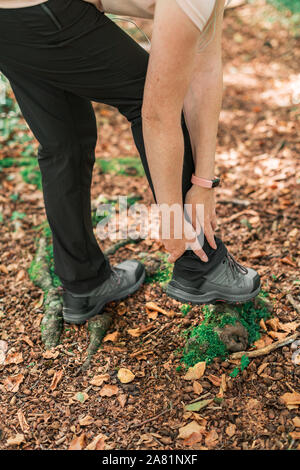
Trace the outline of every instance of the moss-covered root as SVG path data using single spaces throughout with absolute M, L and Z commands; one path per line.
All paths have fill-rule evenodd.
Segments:
M 49 349 L 56 346 L 59 342 L 63 327 L 62 306 L 62 301 L 57 289 L 53 287 L 52 278 L 49 271 L 49 267 L 47 261 L 47 244 L 45 239 L 41 238 L 39 241 L 38 249 L 34 260 L 30 269 L 30 276 L 35 285 L 41 288 L 45 292 L 44 315 L 41 325 L 41 337 L 46 349 Z
M 110 326 L 113 320 L 113 315 L 109 313 L 104 313 L 96 316 L 91 319 L 88 323 L 88 330 L 90 334 L 90 342 L 87 351 L 87 358 L 82 367 L 83 371 L 89 368 L 90 363 L 93 356 L 98 350 L 106 333 Z
M 230 317 L 237 320 L 233 323 L 228 323 L 221 326 L 215 326 L 215 331 L 218 335 L 220 339 L 224 344 L 229 352 L 236 352 L 245 350 L 248 346 L 248 333 L 246 328 L 242 324 L 239 320 L 239 315 L 237 311 L 231 306 L 227 304 L 218 304 L 213 309 L 213 313 L 217 318 L 219 317 L 221 321 L 220 323 L 222 324 L 222 318 Z
M 52 288 L 48 293 L 45 303 L 45 313 L 41 323 L 41 337 L 46 349 L 50 349 L 58 345 L 62 331 L 63 327 L 62 304 L 61 297 L 56 289 Z

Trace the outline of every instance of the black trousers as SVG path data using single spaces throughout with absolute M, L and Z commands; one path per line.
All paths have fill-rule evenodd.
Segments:
M 9 80 L 23 114 L 39 144 L 38 160 L 42 176 L 45 207 L 53 238 L 55 269 L 65 288 L 77 293 L 83 293 L 97 286 L 110 275 L 110 265 L 100 249 L 93 233 L 91 218 L 90 191 L 97 133 L 96 123 L 91 101 L 101 102 L 116 107 L 131 123 L 133 135 L 150 185 L 153 190 L 145 152 L 142 130 L 141 111 L 148 58 L 148 54 L 132 39 L 110 19 L 96 10 L 92 5 L 81 0 L 50 0 L 42 5 L 18 9 L 0 9 L 0 69 Z M 218 249 L 212 250 L 205 239 L 204 249 L 209 258 L 209 263 L 204 263 L 189 250 L 175 263 L 175 273 L 188 283 L 201 283 L 201 275 L 216 266 L 226 254 L 226 249 L 222 241 L 216 238 Z M 191 187 L 190 179 L 194 169 L 193 157 L 188 132 L 183 121 L 183 131 L 185 139 L 185 151 L 183 173 L 183 194 Z

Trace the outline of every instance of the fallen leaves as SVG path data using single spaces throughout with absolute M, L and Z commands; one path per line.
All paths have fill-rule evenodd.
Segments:
M 217 446 L 219 439 L 219 437 L 217 433 L 213 428 L 207 435 L 205 439 L 205 445 L 210 449 L 211 449 Z
M 204 374 L 206 367 L 206 362 L 200 362 L 191 367 L 190 367 L 184 377 L 183 376 L 184 380 L 197 380 L 201 378 Z
M 92 441 L 85 449 L 86 450 L 105 450 L 106 448 L 105 439 L 106 441 L 106 436 L 102 434 L 100 434 L 96 436 Z
M 130 383 L 131 382 L 135 379 L 135 375 L 128 369 L 124 368 L 120 368 L 117 375 L 120 382 L 124 384 Z
M 63 374 L 63 370 L 59 371 L 57 371 L 54 373 L 52 381 L 50 386 L 50 390 L 54 391 L 57 387 L 62 378 Z
M 88 426 L 94 423 L 94 418 L 88 415 L 87 416 L 83 417 L 85 418 L 79 419 L 79 425 L 83 427 L 84 426 Z
M 291 393 L 288 392 L 286 393 L 280 397 L 280 401 L 282 402 L 288 407 L 292 406 L 292 407 L 300 405 L 300 393 L 296 392 L 293 392 Z
M 73 450 L 71 451 L 78 450 L 82 450 L 85 448 L 86 444 L 86 437 L 85 432 L 78 437 L 75 437 L 71 442 L 69 446 L 68 450 Z
M 18 446 L 25 442 L 25 438 L 23 434 L 16 434 L 16 435 L 12 437 L 7 439 L 7 443 L 6 441 L 7 446 Z
M 226 431 L 226 433 L 230 438 L 234 436 L 236 432 L 236 425 L 232 423 L 230 423 L 226 428 L 225 433 Z
M 23 362 L 23 357 L 22 352 L 10 352 L 12 353 L 8 353 L 5 360 L 5 365 L 15 364 L 19 364 Z
M 3 383 L 6 390 L 6 391 L 14 393 L 18 392 L 20 386 L 24 379 L 24 375 L 22 374 L 17 374 L 19 375 L 11 376 L 6 378 Z
M 103 397 L 110 397 L 114 395 L 117 395 L 119 390 L 117 386 L 115 385 L 103 385 L 105 386 L 101 389 L 100 394 Z
M 115 342 L 119 339 L 120 333 L 117 331 L 114 332 L 109 334 L 108 334 L 104 337 L 103 342 L 109 342 L 107 341 Z
M 185 406 L 185 410 L 188 411 L 192 411 L 196 412 L 199 411 L 207 406 L 214 401 L 212 400 L 214 399 L 205 399 Z
M 205 431 L 205 427 L 204 427 L 200 425 L 195 421 L 193 421 L 180 428 L 179 429 L 178 439 L 187 439 L 191 437 L 193 433 L 198 433 L 203 434 Z
M 201 384 L 199 382 L 195 381 L 193 383 L 193 389 L 195 393 L 195 394 L 199 395 L 203 392 L 203 388 Z
M 92 385 L 97 386 L 102 386 L 103 382 L 108 381 L 110 377 L 109 374 L 103 374 L 101 375 L 97 375 L 92 378 L 89 383 Z
M 0 340 L 0 365 L 3 365 L 5 363 L 6 355 L 8 349 L 8 345 L 6 341 L 2 340 Z
M 30 428 L 22 411 L 20 410 L 18 410 L 17 415 L 21 429 L 23 432 L 24 433 L 28 432 Z
M 175 314 L 173 311 L 168 311 L 160 307 L 154 302 L 147 302 L 146 305 L 146 311 L 150 319 L 155 319 L 157 318 L 157 314 L 160 313 L 170 318 L 173 318 Z

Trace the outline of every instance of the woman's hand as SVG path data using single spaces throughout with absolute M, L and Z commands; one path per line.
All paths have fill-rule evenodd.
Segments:
M 101 0 L 82 0 L 85 1 L 94 5 L 99 11 L 103 12 L 104 10 L 103 11 L 103 6 Z
M 182 208 L 180 213 L 177 213 L 177 218 L 175 215 L 175 221 L 170 222 L 169 217 L 165 223 L 162 218 L 160 227 L 161 239 L 167 252 L 169 253 L 168 262 L 173 263 L 183 255 L 185 251 L 189 249 L 194 251 L 194 252 L 203 262 L 207 262 L 208 258 L 202 248 L 197 236 L 196 230 L 194 228 L 183 216 L 183 211 Z
M 201 226 L 203 230 L 207 240 L 209 244 L 213 249 L 217 249 L 216 242 L 215 243 L 214 233 L 217 227 L 217 224 L 215 208 L 215 193 L 214 189 L 208 189 L 193 185 L 186 195 L 185 204 L 191 205 L 187 211 L 193 226 L 196 229 Z M 197 205 L 203 205 L 203 218 L 201 216 L 200 207 L 197 211 Z

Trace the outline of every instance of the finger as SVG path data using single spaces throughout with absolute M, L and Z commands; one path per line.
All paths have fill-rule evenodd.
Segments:
M 190 243 L 190 247 L 199 258 L 204 262 L 208 262 L 208 258 L 206 254 L 202 248 L 198 240 L 197 241 L 191 244 Z
M 216 215 L 214 212 L 212 219 L 212 226 L 214 231 L 216 230 L 218 225 Z
M 215 243 L 214 233 L 211 226 L 211 223 L 207 223 L 205 226 L 204 232 L 207 240 L 209 244 L 212 248 L 216 250 L 217 248 L 216 241 Z

